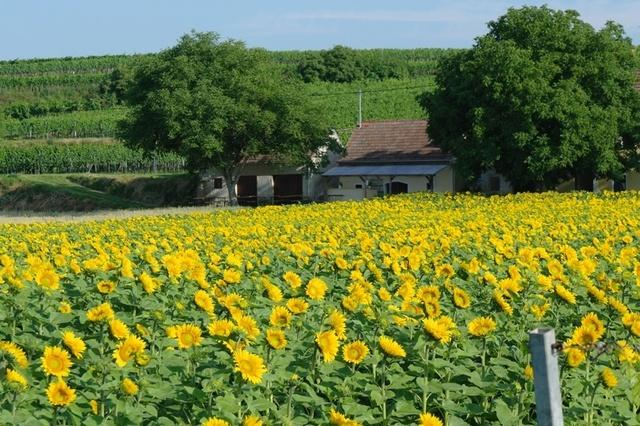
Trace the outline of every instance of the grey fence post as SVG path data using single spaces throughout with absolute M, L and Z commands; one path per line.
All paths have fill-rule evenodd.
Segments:
M 531 354 L 534 373 L 534 382 L 537 424 L 540 426 L 563 426 L 562 401 L 560 387 L 558 363 L 558 351 L 556 347 L 555 332 L 553 329 L 540 328 L 529 331 L 529 349 Z

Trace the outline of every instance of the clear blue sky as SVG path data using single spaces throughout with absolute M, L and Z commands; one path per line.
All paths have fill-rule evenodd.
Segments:
M 0 59 L 155 52 L 175 44 L 179 36 L 193 29 L 200 31 L 216 31 L 224 37 L 243 40 L 250 46 L 278 50 L 322 49 L 341 44 L 357 48 L 470 47 L 475 37 L 486 32 L 486 22 L 501 15 L 511 6 L 547 4 L 553 8 L 578 10 L 586 21 L 598 28 L 609 19 L 621 23 L 636 44 L 640 44 L 640 0 L 550 0 L 546 1 L 484 0 L 173 0 L 0 0 Z

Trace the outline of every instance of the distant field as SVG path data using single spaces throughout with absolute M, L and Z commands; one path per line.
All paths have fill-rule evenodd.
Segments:
M 129 67 L 154 55 L 122 55 L 76 58 L 64 58 L 0 61 L 0 173 L 148 172 L 152 170 L 153 159 L 138 151 L 128 149 L 114 139 L 117 124 L 128 112 L 108 89 L 108 76 L 117 67 Z M 437 61 L 453 51 L 448 49 L 372 49 L 355 51 L 358 61 L 366 68 L 384 67 L 384 73 L 398 77 L 381 79 L 371 75 L 357 82 L 341 83 L 318 81 L 304 84 L 305 92 L 311 101 L 328 113 L 331 125 L 336 129 L 343 140 L 347 140 L 358 119 L 358 89 L 363 91 L 362 120 L 415 119 L 424 118 L 424 113 L 416 101 L 417 95 L 434 87 L 434 72 Z M 268 52 L 292 79 L 301 78 L 296 72 L 302 60 L 316 60 L 321 56 L 319 51 Z M 184 161 L 175 155 L 161 155 L 156 161 L 156 171 L 175 171 L 183 169 Z M 79 142 L 75 144 L 59 144 L 62 140 Z

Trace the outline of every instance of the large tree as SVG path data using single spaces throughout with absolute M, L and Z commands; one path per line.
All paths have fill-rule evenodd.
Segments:
M 263 50 L 247 48 L 242 42 L 232 40 L 222 41 L 216 33 L 191 33 L 182 37 L 176 45 L 141 63 L 131 74 L 124 97 L 132 112 L 120 125 L 119 134 L 130 146 L 141 147 L 148 151 L 165 150 L 177 152 L 185 156 L 190 169 L 197 172 L 214 169 L 224 176 L 232 205 L 237 202 L 235 184 L 247 163 L 258 156 L 266 156 L 273 162 L 298 165 L 309 164 L 330 141 L 329 130 L 322 113 L 310 105 L 297 83 L 287 80 Z
M 483 171 L 492 168 L 507 177 L 517 190 L 537 190 L 551 187 L 562 179 L 575 178 L 577 189 L 590 189 L 593 177 L 617 177 L 624 171 L 636 150 L 640 120 L 640 97 L 633 87 L 638 63 L 634 47 L 621 26 L 609 21 L 599 32 L 581 20 L 575 11 L 557 11 L 544 7 L 525 7 L 509 10 L 505 15 L 488 24 L 489 33 L 476 39 L 473 48 L 458 53 L 440 63 L 436 78 L 437 89 L 420 97 L 429 118 L 429 132 L 433 141 L 456 156 L 458 169 L 472 182 Z

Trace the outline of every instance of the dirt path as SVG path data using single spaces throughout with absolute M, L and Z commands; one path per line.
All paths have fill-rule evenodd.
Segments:
M 140 216 L 175 214 L 187 214 L 195 212 L 210 212 L 222 209 L 227 209 L 231 207 L 218 208 L 207 206 L 199 207 L 177 207 L 129 210 L 114 210 L 90 212 L 79 212 L 75 213 L 65 212 L 57 214 L 53 213 L 25 212 L 0 212 L 0 224 L 13 224 L 32 223 L 55 222 L 69 222 L 114 219 L 124 219 L 129 217 Z

